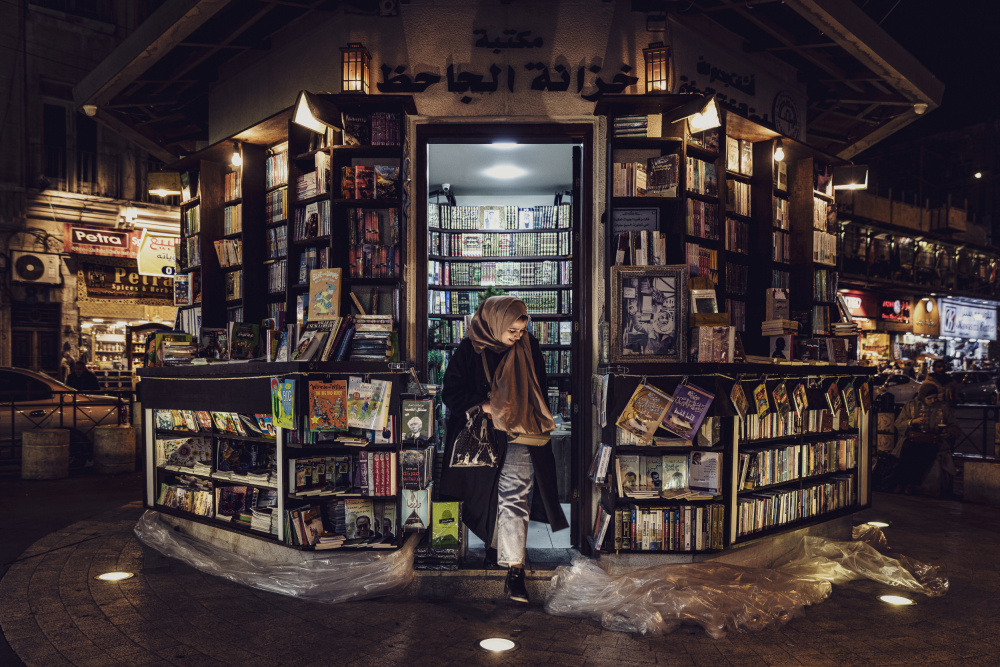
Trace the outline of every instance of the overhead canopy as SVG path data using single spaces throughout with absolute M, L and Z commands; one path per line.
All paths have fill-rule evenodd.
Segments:
M 336 12 L 371 14 L 412 11 L 421 1 L 394 3 L 354 0 L 165 0 L 163 5 L 74 89 L 75 103 L 97 107 L 96 119 L 166 162 L 194 151 L 196 142 L 208 140 L 209 89 L 229 61 L 250 52 L 268 52 L 272 47 L 272 37 L 279 31 Z M 807 144 L 847 160 L 941 104 L 943 85 L 885 32 L 852 0 L 694 0 L 683 2 L 631 0 L 632 10 L 643 13 L 667 12 L 679 17 L 699 13 L 742 38 L 744 51 L 769 53 L 795 67 L 808 90 Z

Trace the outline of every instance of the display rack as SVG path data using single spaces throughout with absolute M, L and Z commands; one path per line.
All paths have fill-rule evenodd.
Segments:
M 154 323 L 146 323 L 148 324 L 136 325 L 127 327 L 125 337 L 128 349 L 128 368 L 133 373 L 138 369 L 146 365 L 146 339 L 149 333 L 157 331 L 167 331 L 172 328 L 166 325 Z

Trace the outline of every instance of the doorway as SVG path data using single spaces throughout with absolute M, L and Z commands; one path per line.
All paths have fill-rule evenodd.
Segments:
M 57 304 L 16 304 L 11 304 L 11 366 L 47 373 L 53 377 L 58 377 L 60 358 L 60 334 L 61 306 Z
M 464 337 L 468 323 L 482 299 L 500 292 L 524 300 L 532 317 L 531 331 L 539 341 L 546 364 L 549 406 L 558 424 L 551 443 L 556 460 L 560 499 L 571 530 L 552 533 L 544 523 L 529 525 L 528 558 L 536 568 L 581 544 L 580 505 L 581 462 L 585 437 L 580 401 L 586 402 L 587 374 L 582 357 L 591 353 L 580 337 L 590 316 L 590 305 L 581 290 L 592 271 L 589 254 L 592 191 L 590 180 L 581 177 L 592 161 L 592 126 L 555 124 L 463 125 L 421 125 L 417 127 L 416 203 L 414 217 L 416 265 L 428 267 L 417 274 L 415 356 L 429 382 L 440 383 L 449 358 Z M 470 551 L 483 546 L 470 535 Z

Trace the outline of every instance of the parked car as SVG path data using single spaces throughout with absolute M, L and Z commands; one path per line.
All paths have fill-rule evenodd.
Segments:
M 0 458 L 19 459 L 23 431 L 38 428 L 66 428 L 70 430 L 71 442 L 71 466 L 82 467 L 90 456 L 92 444 L 91 433 L 96 426 L 118 424 L 120 400 L 115 397 L 81 393 L 45 374 L 14 367 L 0 367 Z
M 876 397 L 887 393 L 892 395 L 896 404 L 904 404 L 913 398 L 920 389 L 921 383 L 917 381 L 909 376 L 901 374 L 882 374 L 876 377 Z
M 984 404 L 995 404 L 997 400 L 997 386 L 993 375 L 986 371 L 953 371 L 948 374 L 951 378 L 957 403 Z

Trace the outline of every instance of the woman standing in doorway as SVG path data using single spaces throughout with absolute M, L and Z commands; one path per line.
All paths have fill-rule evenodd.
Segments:
M 466 524 L 487 546 L 487 560 L 508 567 L 505 589 L 514 601 L 528 602 L 524 571 L 525 552 L 529 517 L 549 523 L 555 532 L 568 527 L 558 500 L 555 462 L 551 445 L 530 446 L 508 443 L 508 438 L 519 433 L 540 434 L 554 430 L 555 424 L 547 406 L 545 363 L 536 339 L 525 331 L 529 321 L 525 303 L 513 297 L 501 296 L 485 300 L 471 321 L 468 332 L 448 364 L 443 383 L 442 397 L 450 412 L 445 453 L 446 466 L 441 479 L 441 495 L 464 501 L 463 516 Z M 455 438 L 467 421 L 466 412 L 479 406 L 492 420 L 500 454 L 497 467 L 451 468 L 447 464 L 451 459 Z

